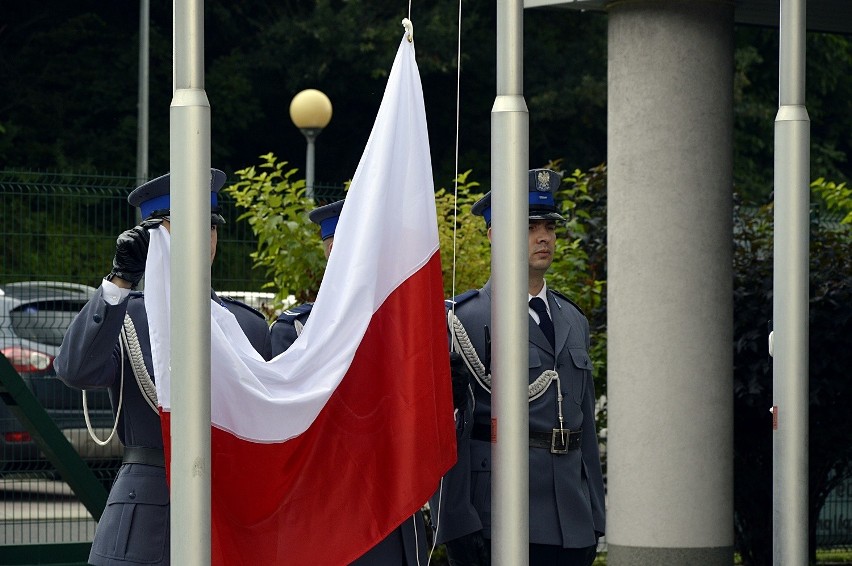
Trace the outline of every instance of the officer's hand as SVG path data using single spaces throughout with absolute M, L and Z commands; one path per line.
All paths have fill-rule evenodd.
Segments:
M 116 248 L 111 275 L 127 281 L 134 287 L 138 284 L 144 274 L 150 235 L 149 230 L 157 227 L 163 222 L 161 218 L 146 219 L 137 226 L 120 234 L 116 241 Z
M 490 566 L 490 543 L 483 538 L 482 531 L 477 531 L 446 542 L 446 547 L 450 566 Z
M 462 355 L 456 352 L 450 352 L 450 363 L 454 409 L 463 410 L 466 406 L 469 393 L 469 389 L 472 376 L 464 361 Z

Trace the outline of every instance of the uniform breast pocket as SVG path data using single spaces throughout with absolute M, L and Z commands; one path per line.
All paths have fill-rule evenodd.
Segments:
M 534 347 L 529 347 L 528 367 L 531 369 L 539 368 L 542 364 L 539 349 Z
M 160 563 L 169 551 L 169 501 L 168 490 L 164 477 L 135 476 L 128 474 L 117 480 L 110 493 L 105 510 L 100 519 L 92 549 L 93 553 L 102 557 L 140 563 Z
M 591 359 L 585 348 L 569 348 L 571 360 L 571 366 L 569 370 L 571 377 L 571 388 L 574 400 L 577 404 L 581 403 L 583 398 L 585 385 L 587 382 L 587 378 L 593 368 Z

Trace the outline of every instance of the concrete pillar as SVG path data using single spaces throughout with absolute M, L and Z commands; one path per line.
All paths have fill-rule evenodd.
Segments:
M 733 2 L 720 0 L 630 0 L 609 4 L 608 59 L 608 517 L 608 565 L 729 565 L 733 564 L 732 242 L 732 158 Z

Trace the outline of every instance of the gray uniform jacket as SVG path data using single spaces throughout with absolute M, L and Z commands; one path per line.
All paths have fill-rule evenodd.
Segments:
M 114 306 L 104 302 L 102 287 L 84 307 L 69 327 L 55 361 L 56 374 L 69 386 L 82 389 L 109 388 L 114 413 L 117 412 L 120 388 L 123 382 L 123 398 L 117 433 L 124 446 L 149 448 L 162 451 L 163 445 L 160 417 L 148 404 L 136 382 L 129 358 L 119 347 L 119 336 L 125 314 L 129 314 L 134 324 L 147 370 L 154 381 L 148 325 L 142 293 L 134 292 L 125 300 Z M 123 463 L 109 494 L 107 505 L 97 527 L 89 559 L 89 564 L 115 566 L 137 564 L 151 566 L 168 565 L 170 561 L 169 495 L 164 467 L 139 463 Z M 254 347 L 260 354 L 269 360 L 271 349 L 267 322 L 260 313 L 237 301 L 220 298 L 212 296 L 233 313 Z
M 384 539 L 351 564 L 353 566 L 426 566 L 428 559 L 428 545 L 422 513 L 418 511 L 411 517 L 393 531 Z M 289 348 L 299 335 L 296 328 L 306 323 L 312 308 L 312 303 L 307 303 L 288 310 L 281 314 L 272 326 L 270 331 L 273 355 L 277 355 Z
M 590 342 L 588 321 L 580 310 L 563 296 L 548 289 L 547 296 L 555 331 L 555 352 L 536 322 L 529 316 L 529 382 L 533 383 L 546 369 L 556 370 L 558 376 L 539 397 L 529 401 L 529 430 L 549 434 L 555 428 L 559 428 L 557 386 L 561 387 L 564 427 L 574 431 L 582 429 L 579 448 L 567 450 L 565 454 L 555 454 L 548 448 L 531 445 L 529 451 L 529 543 L 581 548 L 596 545 L 596 532 L 603 535 L 605 528 L 604 487 L 595 424 L 595 394 L 589 352 Z M 492 463 L 491 444 L 481 431 L 490 431 L 491 394 L 479 381 L 473 380 L 473 416 L 467 415 L 458 445 L 458 461 L 444 479 L 439 508 L 437 493 L 430 502 L 433 514 L 439 514 L 438 542 L 445 542 L 482 529 L 486 538 L 491 538 L 492 510 L 491 493 Z M 482 288 L 459 296 L 454 313 L 461 320 L 480 359 L 489 366 L 490 353 L 486 348 L 486 328 L 491 326 L 491 281 Z

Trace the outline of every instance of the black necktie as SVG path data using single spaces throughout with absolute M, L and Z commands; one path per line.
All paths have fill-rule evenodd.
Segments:
M 553 323 L 548 314 L 544 301 L 539 297 L 533 297 L 529 303 L 530 307 L 539 315 L 539 325 L 541 329 L 553 348 L 555 348 L 555 336 Z

